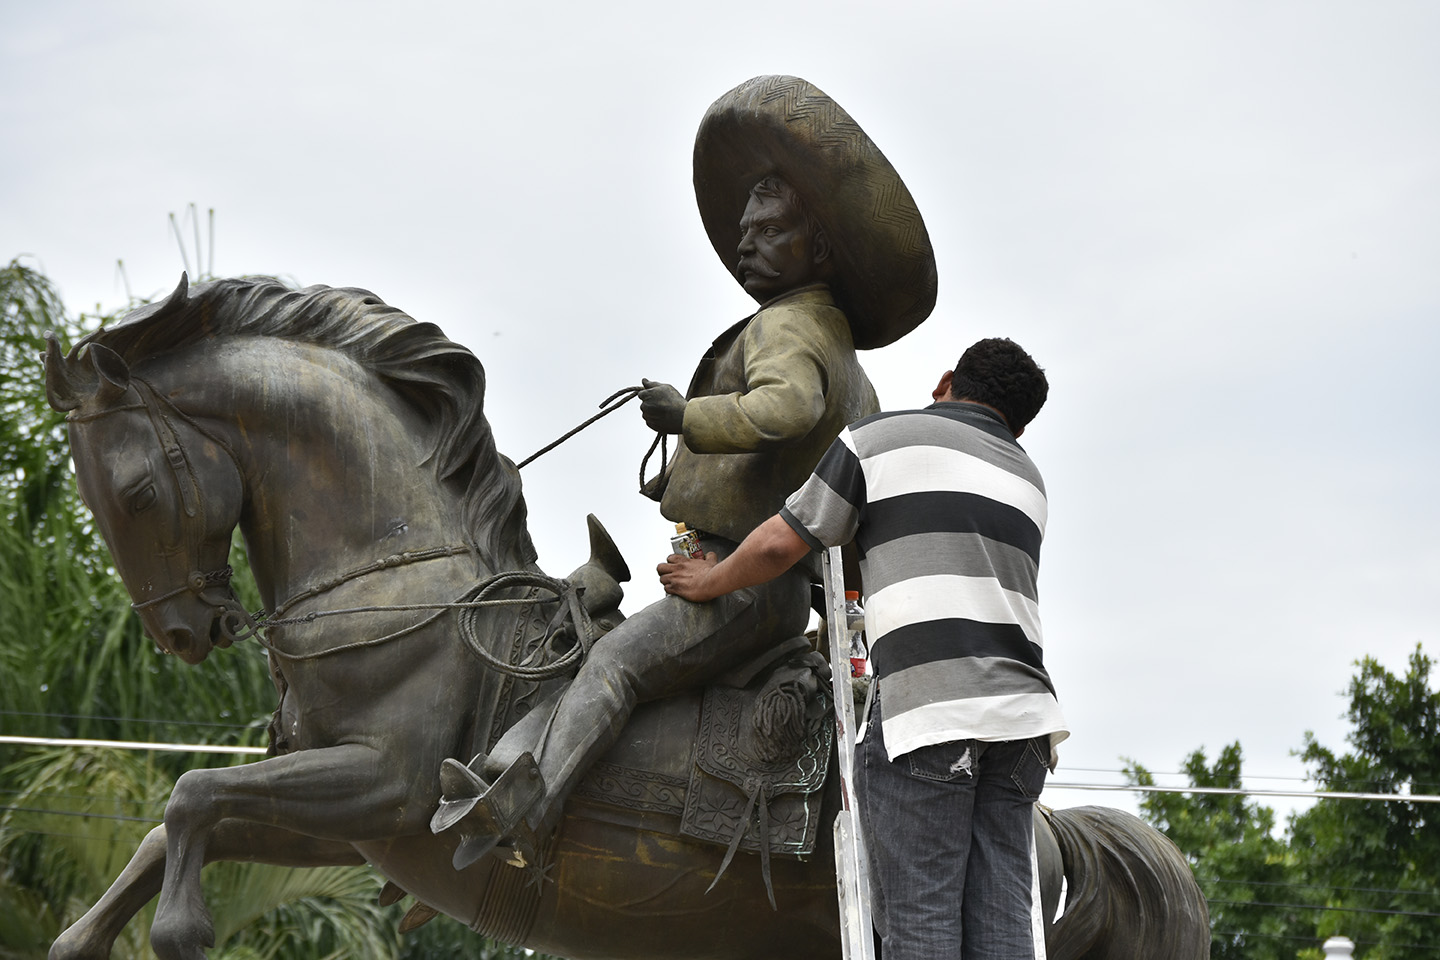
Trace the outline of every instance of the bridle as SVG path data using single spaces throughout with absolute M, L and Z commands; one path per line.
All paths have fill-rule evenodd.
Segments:
M 227 454 L 243 479 L 245 471 L 239 458 L 229 443 L 180 409 L 145 380 L 131 375 L 130 382 L 139 399 L 139 403 L 123 403 L 84 415 L 68 414 L 66 422 L 79 423 L 90 422 L 119 412 L 144 409 L 173 478 L 185 516 L 191 523 L 182 523 L 189 541 L 190 555 L 198 558 L 201 546 L 199 530 L 204 526 L 204 495 L 173 419 L 184 422 Z M 194 570 L 185 578 L 185 582 L 156 596 L 130 605 L 136 613 L 189 592 L 214 607 L 220 629 L 219 646 L 256 636 L 260 627 L 228 588 L 234 571 L 228 564 L 211 571 Z M 205 592 L 214 588 L 225 590 L 219 601 L 204 597 Z
M 228 564 L 209 572 L 193 570 L 180 585 L 131 606 L 136 613 L 189 592 L 214 607 L 220 629 L 219 647 L 254 638 L 273 654 L 288 660 L 310 660 L 390 642 L 417 632 L 451 610 L 460 610 L 461 635 L 467 646 L 491 668 L 515 677 L 536 681 L 559 675 L 578 665 L 594 639 L 594 630 L 581 600 L 582 588 L 532 571 L 514 571 L 491 575 L 454 602 L 366 606 L 313 612 L 299 617 L 281 618 L 293 606 L 366 575 L 414 563 L 471 553 L 470 546 L 455 545 L 389 556 L 315 584 L 279 604 L 274 612 L 251 615 L 228 588 L 234 571 Z M 144 409 L 176 484 L 187 519 L 199 519 L 198 528 L 187 524 L 192 556 L 198 557 L 201 544 L 195 529 L 203 529 L 205 498 L 172 417 L 183 422 L 227 453 L 242 479 L 246 470 L 230 444 L 187 414 L 145 380 L 132 376 L 130 380 L 141 402 L 123 403 L 86 415 L 68 414 L 67 422 L 89 422 L 119 412 Z M 273 627 L 312 622 L 321 617 L 365 613 L 431 610 L 433 614 L 412 625 L 379 637 L 356 641 L 306 654 L 283 651 L 264 635 Z M 496 658 L 485 649 L 475 629 L 475 615 L 484 607 L 534 605 L 537 590 L 551 592 L 560 603 L 538 650 L 524 663 L 512 664 Z M 578 641 L 569 650 L 545 663 L 544 653 L 563 636 L 569 622 Z M 491 592 L 515 587 L 529 589 L 524 598 L 491 598 Z M 217 601 L 204 597 L 206 590 L 225 589 L 225 595 Z

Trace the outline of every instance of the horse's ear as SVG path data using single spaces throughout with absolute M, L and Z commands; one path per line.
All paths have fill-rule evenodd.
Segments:
M 188 295 L 188 272 L 182 271 L 179 281 L 176 287 L 167 297 L 157 312 L 166 312 L 183 303 Z
M 129 389 L 131 378 L 129 367 L 120 355 L 109 348 L 97 343 L 90 343 L 86 349 L 86 355 L 97 378 L 96 401 L 101 406 L 119 399 Z
M 47 346 L 45 360 L 47 400 L 56 411 L 66 412 L 76 409 L 88 397 L 95 393 L 96 387 L 94 380 L 83 375 L 88 372 L 73 363 L 63 354 L 53 333 L 46 332 Z

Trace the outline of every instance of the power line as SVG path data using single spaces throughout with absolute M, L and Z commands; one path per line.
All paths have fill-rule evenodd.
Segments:
M 1261 901 L 1245 901 L 1221 899 L 1207 899 L 1208 903 L 1215 904 L 1266 907 L 1280 909 L 1296 909 L 1369 914 L 1389 915 L 1418 918 L 1435 919 L 1440 918 L 1440 912 L 1407 911 L 1377 908 L 1368 908 L 1301 904 L 1273 903 Z
M 1236 880 L 1216 878 L 1206 878 L 1203 882 L 1231 885 L 1265 886 L 1334 891 L 1372 893 L 1395 895 L 1417 895 L 1435 897 L 1440 897 L 1440 890 L 1404 890 L 1319 884 L 1308 884 L 1277 881 L 1264 881 Z
M 1176 793 L 1181 794 L 1288 797 L 1306 799 L 1335 799 L 1400 802 L 1440 803 L 1440 795 L 1428 794 L 1401 794 L 1357 793 L 1330 791 L 1297 791 L 1209 787 L 1165 787 L 1153 785 L 1139 785 L 1087 784 L 1051 781 L 1046 784 L 1047 788 L 1123 792 L 1160 793 Z
M 0 789 L 0 794 L 7 794 L 13 797 L 20 797 L 26 800 L 41 799 L 51 801 L 94 802 L 99 795 L 77 795 L 52 793 L 22 789 Z M 122 797 L 104 797 L 105 803 L 110 804 L 146 807 L 164 806 L 165 800 L 154 800 L 131 799 Z
M 0 811 L 27 813 L 51 816 L 65 816 L 133 822 L 142 822 L 156 824 L 163 823 L 163 819 L 132 816 L 128 815 L 75 811 L 69 811 L 41 808 L 34 808 L 6 805 L 0 807 Z
M 1395 802 L 1440 802 L 1440 795 L 1418 794 L 1379 794 L 1326 791 L 1289 791 L 1208 787 L 1164 787 L 1152 785 L 1135 785 L 1087 784 L 1067 782 L 1051 782 L 1046 785 L 1055 789 L 1203 795 L 1268 796 L 1308 799 L 1338 799 Z M 0 743 L 40 746 L 91 747 L 120 749 L 263 756 L 269 752 L 266 748 L 237 746 L 54 738 L 23 737 L 0 735 Z
M 1127 784 L 1086 784 L 1051 782 L 1049 786 L 1059 789 L 1067 789 L 1177 793 L 1315 798 L 1369 799 L 1373 800 L 1435 802 L 1428 793 L 1402 795 L 1370 793 L 1349 793 L 1337 791 L 1289 791 L 1212 787 L 1168 787 Z M 134 723 L 188 727 L 205 727 L 235 730 L 258 730 L 265 717 L 246 723 L 138 718 L 111 716 L 0 710 L 0 716 Z M 1295 782 L 1309 782 L 1324 779 L 1354 783 L 1380 784 L 1388 781 L 1338 777 L 1327 778 L 1246 774 L 1241 779 Z M 1087 773 L 1126 774 L 1127 770 L 1114 768 L 1076 767 L 1066 765 L 1068 770 Z M 1146 771 L 1154 777 L 1187 776 L 1184 771 Z M 1436 784 L 1403 781 L 1412 790 L 1440 786 Z M 168 749 L 183 752 L 183 744 L 172 747 L 153 746 L 146 749 Z M 114 745 L 124 741 L 87 741 L 87 743 Z M 0 736 L 0 743 L 19 742 Z M 198 750 L 194 752 L 230 752 Z
M 210 721 L 155 719 L 111 716 L 0 710 L 0 716 L 9 716 L 48 719 L 57 719 L 164 725 L 224 728 L 237 730 L 252 729 L 256 724 L 234 723 L 226 723 Z M 261 722 L 262 718 L 257 718 L 256 723 Z
M 1238 781 L 1255 781 L 1311 782 L 1328 781 L 1332 783 L 1370 784 L 1374 785 L 1395 783 L 1391 780 L 1370 778 L 1334 776 L 1330 777 L 1312 776 L 1288 776 L 1242 773 L 1233 778 Z M 1083 767 L 1064 764 L 1066 771 L 1123 775 L 1130 775 L 1131 769 L 1119 769 L 1104 767 Z M 1155 777 L 1189 777 L 1193 775 L 1188 771 L 1164 771 L 1152 770 L 1139 765 L 1148 774 Z M 1408 785 L 1412 791 L 1423 788 L 1423 792 L 1429 792 L 1440 787 L 1440 783 L 1433 783 L 1414 781 L 1401 781 Z
M 243 755 L 267 755 L 267 748 L 205 744 L 187 744 L 60 738 L 28 737 L 0 735 L 0 743 L 38 746 L 87 747 L 174 752 L 205 753 Z

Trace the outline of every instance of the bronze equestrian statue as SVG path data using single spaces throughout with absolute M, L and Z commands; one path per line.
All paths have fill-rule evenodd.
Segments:
M 573 789 L 538 832 L 483 855 L 467 842 L 494 847 L 495 812 L 476 802 L 459 819 L 485 811 L 491 831 L 430 830 L 443 796 L 435 775 L 447 758 L 504 757 L 507 729 L 541 742 L 576 668 L 616 624 L 625 565 L 592 517 L 592 560 L 565 580 L 550 579 L 536 565 L 517 469 L 497 451 L 483 411 L 484 369 L 469 351 L 363 290 L 314 287 L 294 292 L 271 280 L 242 279 L 187 286 L 62 352 L 53 341 L 47 357 L 47 395 L 67 416 L 80 490 L 107 540 L 147 632 L 163 649 L 197 665 L 216 647 L 252 639 L 266 646 L 280 699 L 267 760 L 232 768 L 192 770 L 179 778 L 164 816 L 108 891 L 52 948 L 52 958 L 105 958 L 123 925 L 158 892 L 151 942 L 161 960 L 199 959 L 214 938 L 198 879 L 204 863 L 238 858 L 301 867 L 369 863 L 389 880 L 383 897 L 415 896 L 414 918 L 442 912 L 493 938 L 572 958 L 838 958 L 839 932 L 829 825 L 837 808 L 828 712 L 806 680 L 804 641 L 779 644 L 772 662 L 741 662 L 718 684 L 639 705 L 621 734 L 585 775 L 559 778 Z M 1063 915 L 1046 928 L 1051 958 L 1207 957 L 1209 934 L 1205 902 L 1182 855 L 1155 830 L 1119 810 L 1052 811 L 1036 822 L 1046 918 L 1054 920 L 1063 876 L 1069 885 Z M 268 616 L 256 624 L 230 593 L 227 553 L 238 525 Z M 755 89 L 803 117 L 811 87 L 791 78 L 760 78 Z M 452 763 L 446 791 L 485 777 L 481 769 Z

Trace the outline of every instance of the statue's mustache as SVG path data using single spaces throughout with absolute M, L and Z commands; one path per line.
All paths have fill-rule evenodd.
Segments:
M 780 276 L 780 272 L 761 260 L 742 258 L 737 265 L 737 274 L 749 273 L 772 279 Z

